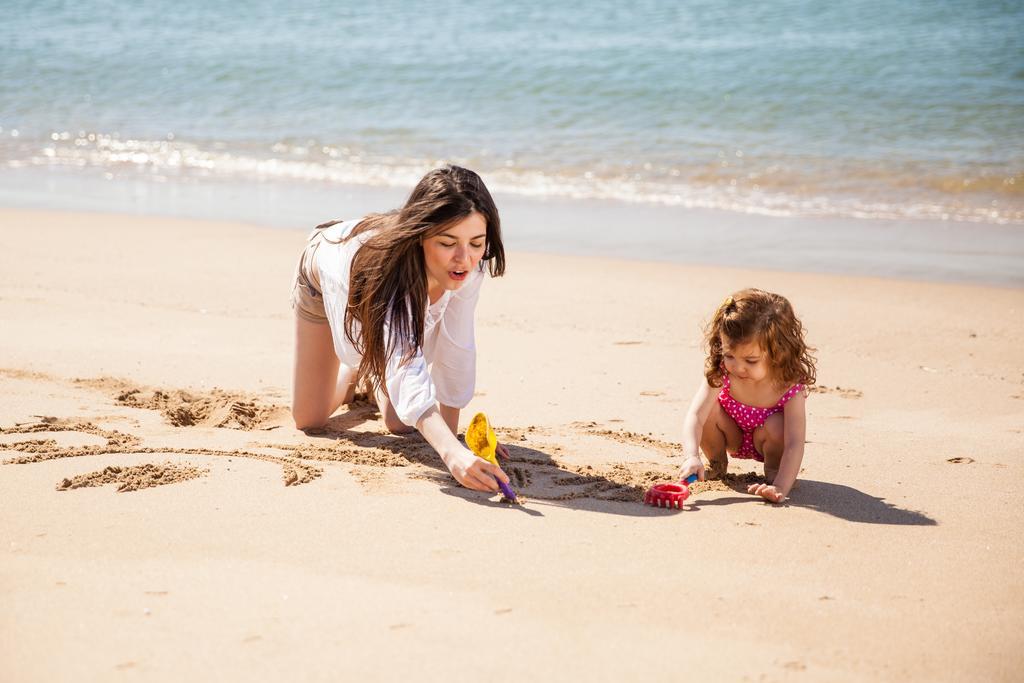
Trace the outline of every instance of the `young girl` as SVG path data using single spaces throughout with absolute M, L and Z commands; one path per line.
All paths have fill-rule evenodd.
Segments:
M 397 434 L 418 430 L 437 452 L 456 480 L 470 489 L 498 491 L 496 478 L 508 483 L 503 470 L 477 457 L 456 438 L 460 412 L 473 397 L 475 380 L 474 312 L 487 263 L 491 277 L 503 275 L 505 264 L 498 211 L 484 183 L 475 172 L 451 165 L 424 175 L 400 210 L 351 221 L 325 223 L 314 230 L 300 259 L 293 285 L 292 304 L 295 311 L 296 341 L 292 412 L 297 429 L 321 428 L 340 405 L 352 401 L 357 383 L 367 381 L 390 431 Z
M 705 468 L 699 454 L 698 445 L 708 459 L 711 478 L 720 478 L 727 470 L 728 456 L 764 462 L 765 484 L 752 484 L 747 491 L 777 504 L 785 499 L 796 481 L 804 451 L 805 433 L 805 402 L 808 388 L 815 383 L 815 360 L 804 340 L 804 331 L 787 298 L 757 289 L 745 289 L 726 298 L 706 329 L 705 342 L 708 348 L 704 377 L 694 397 L 684 423 L 684 462 L 682 478 L 695 473 L 701 481 L 705 479 Z

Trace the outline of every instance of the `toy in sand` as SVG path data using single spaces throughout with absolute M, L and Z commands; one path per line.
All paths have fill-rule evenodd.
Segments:
M 683 509 L 683 504 L 690 494 L 689 485 L 697 480 L 697 474 L 691 474 L 683 481 L 676 483 L 666 483 L 653 485 L 646 493 L 644 497 L 644 503 L 650 506 Z
M 495 433 L 491 427 L 485 414 L 477 412 L 466 431 L 465 438 L 467 445 L 474 454 L 496 466 L 499 466 L 496 455 L 497 441 Z M 511 502 L 517 502 L 517 496 L 514 490 L 507 484 L 501 481 L 496 480 L 505 498 Z

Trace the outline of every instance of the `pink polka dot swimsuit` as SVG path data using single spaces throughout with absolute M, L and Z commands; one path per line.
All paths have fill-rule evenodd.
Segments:
M 793 396 L 805 387 L 801 384 L 795 384 L 786 391 L 774 406 L 767 408 L 749 406 L 734 399 L 730 393 L 730 376 L 723 371 L 722 376 L 722 388 L 718 397 L 718 401 L 725 412 L 735 421 L 742 431 L 742 442 L 738 451 L 731 455 L 736 458 L 747 459 L 753 459 L 759 462 L 765 461 L 763 455 L 756 450 L 753 440 L 753 434 L 756 429 L 762 426 L 771 415 L 783 411 L 785 405 Z

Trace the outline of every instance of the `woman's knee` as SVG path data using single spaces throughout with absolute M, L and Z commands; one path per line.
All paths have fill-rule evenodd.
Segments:
M 407 425 L 400 421 L 396 415 L 392 411 L 388 411 L 388 414 L 385 415 L 385 425 L 389 432 L 396 435 L 404 435 L 409 434 L 415 431 L 415 428 Z
M 393 434 L 400 435 L 410 434 L 415 431 L 415 428 L 405 424 L 399 418 L 388 396 L 378 387 L 374 395 L 378 409 L 383 417 L 384 423 L 389 432 Z
M 407 435 L 415 432 L 415 428 L 399 423 L 399 425 L 393 427 L 391 426 L 388 427 L 390 433 L 396 435 Z
M 316 430 L 324 427 L 329 417 L 323 410 L 316 410 L 315 407 L 298 404 L 293 403 L 291 412 L 296 429 L 301 431 Z

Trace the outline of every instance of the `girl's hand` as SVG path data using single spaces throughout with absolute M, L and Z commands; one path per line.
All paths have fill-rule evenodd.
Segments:
M 499 492 L 499 487 L 495 479 L 499 479 L 505 483 L 509 482 L 508 476 L 498 467 L 476 456 L 470 451 L 463 447 L 448 459 L 445 464 L 455 479 L 462 485 L 471 489 L 487 492 Z
M 504 459 L 510 459 L 510 455 L 506 447 L 503 444 L 499 443 L 496 446 L 496 453 L 499 458 Z
M 702 459 L 697 455 L 691 455 L 684 464 L 679 477 L 680 481 L 682 481 L 692 474 L 696 474 L 699 481 L 705 481 L 705 469 Z
M 748 488 L 748 493 L 760 496 L 773 503 L 780 503 L 784 501 L 786 496 L 774 486 L 766 484 L 751 484 Z

